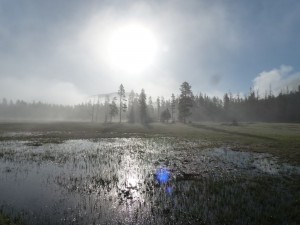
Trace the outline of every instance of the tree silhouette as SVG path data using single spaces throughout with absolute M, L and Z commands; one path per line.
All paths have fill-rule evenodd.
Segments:
M 105 98 L 104 110 L 105 114 L 104 121 L 106 124 L 108 121 L 108 114 L 110 114 L 110 110 L 109 103 L 110 100 L 109 95 L 106 95 Z
M 148 106 L 147 104 L 148 112 L 148 117 L 150 121 L 153 121 L 155 116 L 155 114 L 153 104 L 152 98 L 153 97 L 149 96 L 148 101 Z
M 144 124 L 148 123 L 147 122 L 147 111 L 146 96 L 144 89 L 142 89 L 140 94 L 139 99 L 140 115 L 141 123 Z
M 176 105 L 176 101 L 174 93 L 172 93 L 171 98 L 171 114 L 172 122 L 175 122 L 174 116 L 175 112 Z
M 129 95 L 128 102 L 129 113 L 128 114 L 128 122 L 130 123 L 134 123 L 135 121 L 135 114 L 134 110 L 135 104 L 135 94 L 133 90 L 132 90 Z
M 125 90 L 123 85 L 121 84 L 118 91 L 119 99 L 119 110 L 120 122 L 121 124 L 122 116 L 122 111 L 125 112 L 126 112 L 127 107 L 126 103 L 123 102 L 126 101 Z
M 160 108 L 161 106 L 160 99 L 161 98 L 157 97 L 157 102 L 156 100 L 157 106 L 157 113 L 158 121 L 160 121 Z
M 235 97 L 229 93 L 221 99 L 217 97 L 210 97 L 203 93 L 193 96 L 191 91 L 191 87 L 187 83 L 179 88 L 182 92 L 177 100 L 174 95 L 170 100 L 166 99 L 164 104 L 161 104 L 160 98 L 157 99 L 155 108 L 158 118 L 161 116 L 159 112 L 164 111 L 167 107 L 172 113 L 172 107 L 174 107 L 174 99 L 175 97 L 175 110 L 180 112 L 179 119 L 184 122 L 189 115 L 193 121 L 231 121 L 234 119 L 239 122 L 247 121 L 282 122 L 300 122 L 300 86 L 296 85 L 294 89 L 288 88 L 284 90 L 277 96 L 268 94 L 268 91 L 265 96 L 258 96 L 256 91 L 250 90 L 249 94 L 241 97 L 238 93 Z M 91 121 L 91 116 L 98 121 L 101 120 L 105 122 L 111 121 L 114 116 L 118 115 L 120 109 L 116 105 L 117 99 L 112 103 L 109 95 L 105 95 L 105 102 L 98 102 L 94 97 L 93 99 L 77 105 L 64 105 L 50 104 L 39 102 L 27 102 L 20 100 L 14 101 L 7 99 L 0 100 L 0 120 L 26 119 L 31 120 L 54 120 Z M 146 103 L 146 98 L 145 93 L 137 94 L 132 91 L 128 97 L 128 122 L 149 122 L 149 116 L 150 108 Z M 117 113 L 114 112 L 117 107 Z
M 230 98 L 229 98 L 227 93 L 225 93 L 223 99 L 224 116 L 224 117 L 227 121 L 229 114 L 229 108 L 230 102 Z
M 190 84 L 187 82 L 183 82 L 180 88 L 181 94 L 180 94 L 178 107 L 179 113 L 179 120 L 185 123 L 186 123 L 186 118 L 191 115 L 191 111 L 190 111 L 193 105 L 193 97 L 194 99 L 193 93 L 192 93 Z
M 162 112 L 160 118 L 161 122 L 163 122 L 163 123 L 167 121 L 168 122 L 171 117 L 171 115 L 168 108 L 163 111 Z
M 115 102 L 116 98 L 115 97 L 109 106 L 110 122 L 112 122 L 113 117 L 117 115 L 118 114 L 118 110 L 117 106 Z

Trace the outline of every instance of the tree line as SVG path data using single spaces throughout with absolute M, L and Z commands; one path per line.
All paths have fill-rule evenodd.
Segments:
M 185 123 L 196 121 L 228 121 L 233 122 L 242 121 L 283 122 L 300 122 L 300 84 L 297 90 L 282 92 L 277 96 L 274 96 L 271 91 L 263 97 L 260 97 L 257 92 L 251 89 L 248 95 L 242 97 L 231 93 L 225 93 L 223 98 L 214 97 L 210 97 L 205 94 L 194 95 L 191 86 L 188 82 L 183 82 L 179 88 L 180 92 L 176 97 L 174 93 L 171 94 L 170 98 L 166 99 L 162 96 L 155 99 L 147 95 L 143 88 L 139 93 L 132 91 L 126 96 L 125 87 L 121 84 L 118 89 L 117 96 L 111 99 L 110 96 L 106 96 L 105 101 L 101 103 L 99 101 L 95 103 L 91 101 L 84 103 L 71 106 L 52 104 L 37 102 L 28 103 L 21 100 L 14 102 L 4 98 L 0 104 L 0 120 L 14 119 L 27 120 L 59 120 L 80 121 L 103 122 L 107 123 L 112 122 L 119 122 L 140 123 L 145 124 L 158 121 L 166 123 L 179 121 Z

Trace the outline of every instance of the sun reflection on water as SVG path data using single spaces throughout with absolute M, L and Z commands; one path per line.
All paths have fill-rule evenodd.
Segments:
M 137 178 L 132 176 L 133 177 L 129 177 L 127 180 L 127 186 L 132 188 L 136 187 L 138 183 L 138 179 Z

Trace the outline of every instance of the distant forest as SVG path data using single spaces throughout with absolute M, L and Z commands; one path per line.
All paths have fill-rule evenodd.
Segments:
M 185 81 L 180 87 L 180 95 L 176 96 L 173 93 L 168 100 L 163 97 L 157 97 L 154 99 L 146 94 L 144 90 L 139 93 L 132 91 L 126 96 L 124 87 L 121 84 L 115 98 L 111 98 L 108 94 L 103 102 L 97 101 L 91 101 L 73 106 L 52 104 L 37 102 L 30 103 L 20 100 L 14 101 L 4 98 L 0 104 L 0 120 L 62 120 L 73 121 L 110 122 L 148 123 L 160 121 L 161 122 L 173 122 L 180 121 L 186 123 L 197 121 L 241 122 L 295 122 L 300 123 L 300 84 L 297 90 L 282 92 L 278 96 L 274 96 L 271 91 L 266 93 L 264 97 L 260 97 L 254 90 L 250 90 L 249 94 L 245 96 L 234 95 L 230 93 L 226 93 L 222 99 L 215 97 L 210 97 L 205 94 L 194 95 L 189 84 Z

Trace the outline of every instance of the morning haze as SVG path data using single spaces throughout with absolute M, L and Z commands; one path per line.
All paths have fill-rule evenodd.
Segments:
M 128 1 L 20 1 L 2 0 L 0 4 L 0 225 L 80 224 L 295 224 L 299 221 L 300 169 L 300 69 L 299 65 L 300 49 L 300 4 L 297 0 L 227 1 Z

